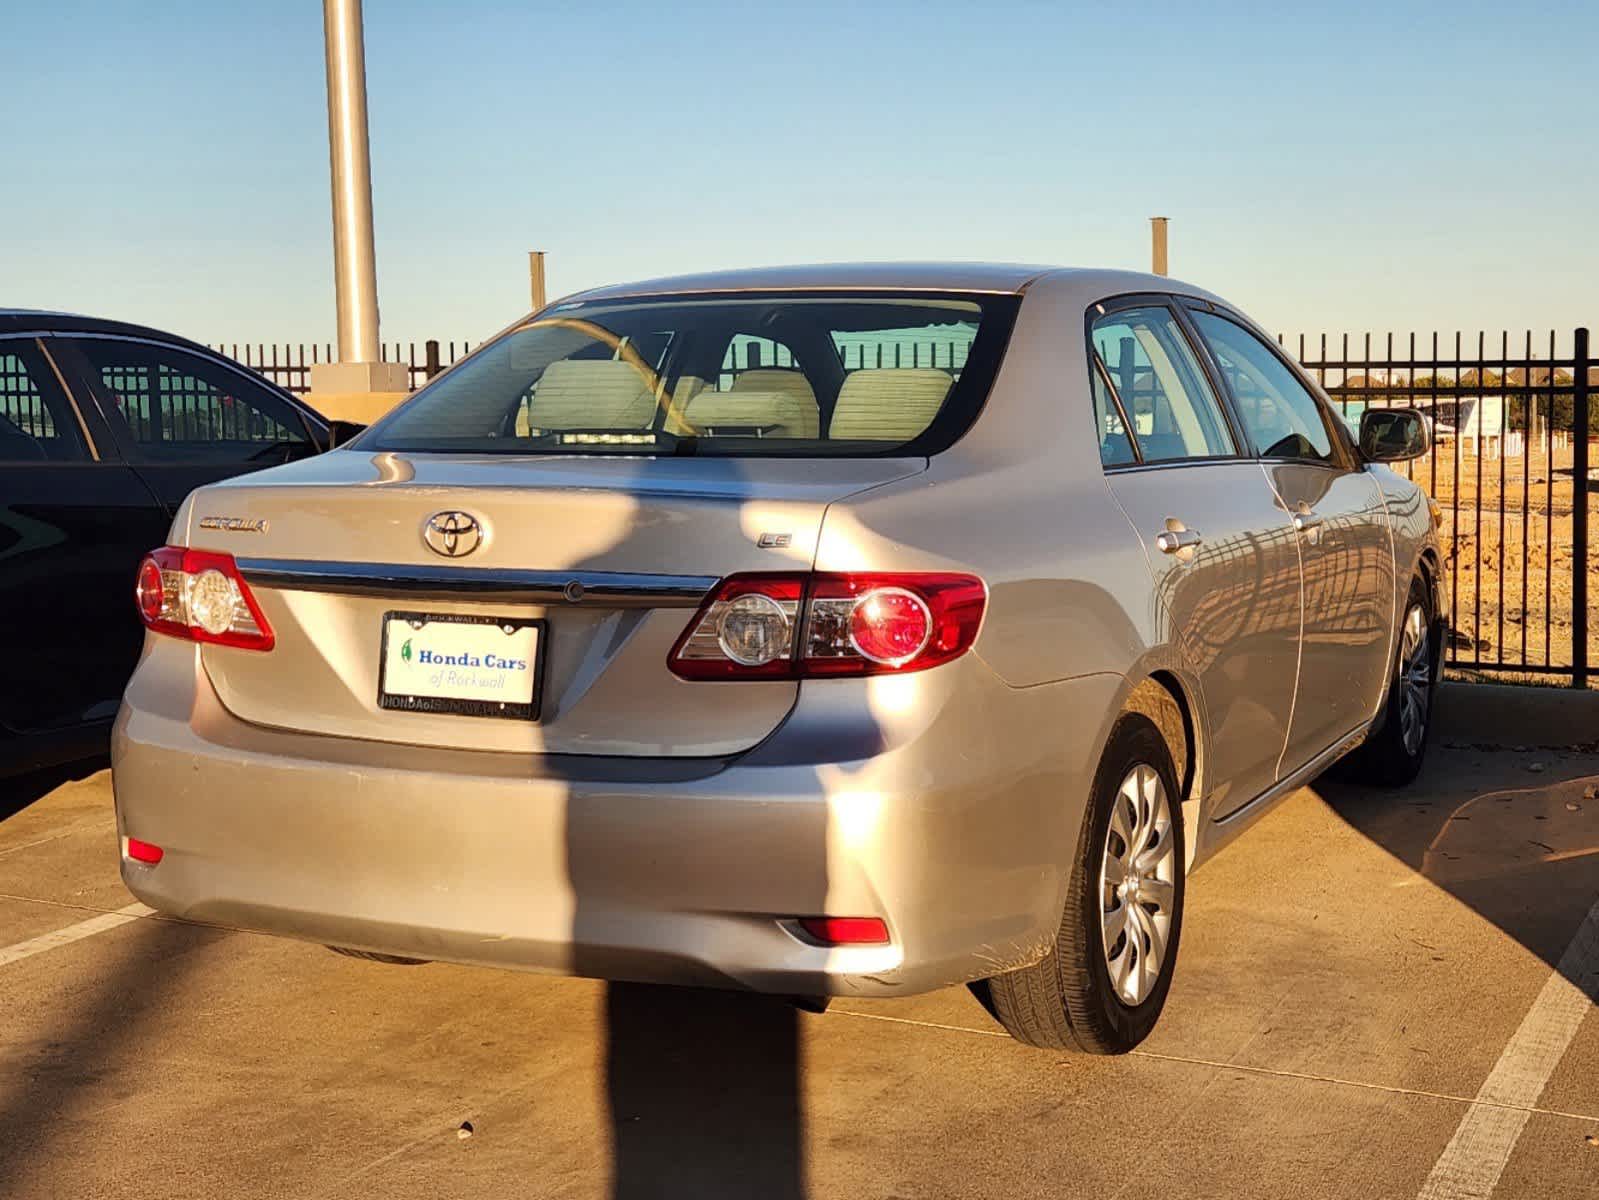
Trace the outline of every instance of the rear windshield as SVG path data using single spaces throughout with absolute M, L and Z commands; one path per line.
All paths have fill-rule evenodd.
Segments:
M 738 296 L 678 297 L 557 305 L 492 341 L 379 422 L 358 441 L 360 449 L 523 454 L 681 454 L 830 457 L 937 453 L 963 434 L 981 408 L 1008 336 L 1016 297 L 877 294 L 841 297 L 764 293 Z

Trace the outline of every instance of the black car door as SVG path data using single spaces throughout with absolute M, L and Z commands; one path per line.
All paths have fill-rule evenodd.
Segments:
M 251 373 L 222 358 L 164 342 L 119 336 L 79 334 L 61 338 L 86 391 L 93 393 L 123 455 L 173 513 L 191 490 L 216 480 L 280 464 L 319 452 L 326 447 L 327 431 L 290 398 Z
M 41 741 L 32 737 L 21 747 L 6 735 L 46 735 L 50 745 L 62 746 L 74 731 L 94 730 L 113 716 L 142 644 L 143 631 L 133 601 L 134 578 L 143 553 L 164 541 L 170 516 L 120 455 L 93 407 L 73 404 L 49 352 L 54 336 L 0 336 L 0 750 L 16 769 L 36 758 Z

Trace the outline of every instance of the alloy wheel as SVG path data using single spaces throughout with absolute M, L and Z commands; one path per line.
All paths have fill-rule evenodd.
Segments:
M 1157 769 L 1141 762 L 1127 772 L 1116 793 L 1107 832 L 1100 877 L 1102 945 L 1112 987 L 1122 1002 L 1134 1007 L 1146 1000 L 1160 978 L 1172 932 L 1177 864 L 1172 805 Z
M 1407 611 L 1402 632 L 1400 659 L 1401 736 L 1406 754 L 1413 756 L 1419 753 L 1425 734 L 1429 715 L 1432 683 L 1431 645 L 1427 634 L 1425 613 L 1422 605 L 1414 604 Z

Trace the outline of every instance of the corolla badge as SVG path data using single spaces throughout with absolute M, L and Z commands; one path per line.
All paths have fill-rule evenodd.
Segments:
M 202 516 L 197 523 L 201 529 L 240 532 L 266 533 L 270 527 L 267 519 L 224 516 Z
M 461 557 L 472 553 L 483 541 L 483 529 L 478 520 L 468 513 L 457 510 L 446 510 L 431 515 L 423 525 L 423 539 L 430 549 L 445 557 Z

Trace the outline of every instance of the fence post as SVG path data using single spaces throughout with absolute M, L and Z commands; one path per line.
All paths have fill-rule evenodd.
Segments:
M 438 341 L 429 339 L 425 343 L 425 357 L 424 370 L 426 379 L 431 379 L 441 370 L 440 355 L 440 346 Z
M 1573 688 L 1587 688 L 1588 670 L 1589 478 L 1589 439 L 1590 427 L 1589 380 L 1590 358 L 1588 328 L 1577 328 L 1574 335 L 1573 491 Z

